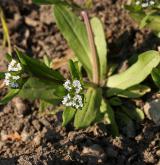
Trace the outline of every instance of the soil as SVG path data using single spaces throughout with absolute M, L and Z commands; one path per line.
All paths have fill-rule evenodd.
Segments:
M 120 137 L 114 138 L 108 133 L 106 127 L 102 124 L 95 125 L 83 130 L 74 130 L 71 124 L 64 129 L 61 125 L 61 117 L 62 111 L 57 109 L 57 107 L 51 107 L 55 110 L 47 110 L 43 113 L 38 110 L 38 102 L 30 102 L 19 98 L 15 98 L 5 106 L 0 106 L 0 165 L 71 165 L 69 164 L 77 165 L 81 164 L 88 165 L 100 164 L 111 165 L 143 165 L 147 164 L 160 165 L 160 128 L 150 121 L 146 120 L 138 127 L 135 137 L 128 137 L 122 133 Z M 50 6 L 38 6 L 34 4 L 29 0 L 1 0 L 0 3 L 4 11 L 9 29 L 12 46 L 16 45 L 20 49 L 29 54 L 38 58 L 43 58 L 44 55 L 53 58 L 65 57 L 69 49 L 65 41 L 59 32 L 52 16 L 52 10 Z M 151 49 L 156 49 L 160 42 L 151 31 L 144 29 L 139 29 L 137 24 L 131 19 L 127 12 L 123 7 L 127 0 L 95 0 L 93 9 L 89 12 L 91 16 L 95 15 L 101 18 L 104 24 L 105 32 L 108 44 L 109 51 L 108 55 L 109 59 L 115 62 L 118 61 L 123 66 L 125 61 L 132 55 Z M 5 67 L 4 55 L 8 49 L 3 48 L 0 55 L 0 69 L 4 71 Z M 2 28 L 0 24 L 0 45 L 2 45 Z M 1 89 L 0 96 L 4 95 L 5 91 Z M 52 114 L 56 109 L 59 113 Z

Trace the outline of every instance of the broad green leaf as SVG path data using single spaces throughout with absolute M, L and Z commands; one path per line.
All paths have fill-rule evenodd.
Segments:
M 140 24 L 144 25 L 144 26 L 149 28 L 155 32 L 158 33 L 160 32 L 160 15 L 157 13 L 153 13 L 150 15 L 146 17 L 145 13 L 141 12 L 131 12 L 130 14 L 132 18 Z M 144 21 L 145 23 L 145 24 L 143 23 Z
M 151 72 L 153 68 L 154 68 L 159 64 L 160 60 L 160 53 L 156 51 L 152 51 L 152 50 L 141 54 L 138 59 L 136 63 L 134 64 L 129 68 L 125 71 L 121 73 L 114 75 L 108 78 L 107 85 L 107 87 L 121 89 L 126 89 L 142 82 Z
M 63 115 L 62 118 L 63 116 L 63 121 L 62 125 L 65 126 L 74 118 L 76 111 L 76 109 L 69 107 L 65 108 L 65 110 L 63 111 Z
M 20 89 L 10 89 L 8 93 L 0 100 L 0 105 L 6 104 L 7 103 L 19 93 Z
M 26 70 L 27 71 L 28 71 L 34 75 L 38 77 L 47 78 L 45 79 L 60 80 L 64 80 L 63 76 L 57 71 L 53 70 L 48 67 L 43 63 L 24 54 L 18 51 L 17 50 L 17 54 L 20 61 L 23 66 Z
M 100 88 L 95 89 L 93 88 L 89 88 L 87 91 L 86 95 L 85 96 L 84 108 L 83 106 L 82 110 L 77 110 L 77 111 L 75 115 L 74 124 L 75 128 L 79 129 L 80 128 L 84 128 L 88 126 L 93 123 L 96 118 L 96 117 L 100 110 L 100 106 L 102 97 L 102 92 Z
M 91 53 L 89 48 L 87 34 L 86 29 L 84 23 L 81 22 L 79 18 L 66 7 L 58 5 L 56 6 L 54 6 L 54 14 L 56 21 L 58 27 L 65 38 L 68 42 L 69 45 L 74 52 L 79 61 L 80 61 L 87 72 L 90 79 L 92 76 L 92 70 L 90 58 L 91 57 Z
M 101 21 L 96 17 L 95 17 L 91 19 L 91 24 L 94 35 L 94 38 L 97 51 L 98 59 L 99 63 L 100 79 L 102 83 L 106 77 L 107 71 L 107 47 L 106 40 L 104 32 L 104 29 Z
M 146 86 L 147 85 L 143 85 L 137 84 L 139 85 L 136 85 L 124 90 L 120 89 L 112 89 L 112 88 L 107 90 L 107 93 L 106 93 L 108 97 L 115 96 L 113 95 L 126 98 L 137 98 L 141 97 L 147 93 L 151 91 L 150 87 Z
M 132 119 L 137 121 L 141 121 L 144 120 L 145 117 L 143 111 L 140 109 L 134 106 L 133 106 L 129 105 L 131 106 L 126 107 L 128 106 L 123 106 L 121 107 L 123 112 L 124 112 Z
M 153 68 L 151 75 L 154 82 L 159 89 L 160 87 L 160 70 L 156 68 Z
M 122 102 L 120 98 L 118 97 L 111 97 L 113 98 L 109 99 L 109 104 L 112 106 L 118 106 L 122 105 Z
M 118 123 L 119 128 L 123 130 L 125 134 L 129 137 L 134 137 L 135 135 L 135 127 L 134 123 L 130 117 L 126 114 L 122 112 L 118 111 L 116 111 L 116 115 L 115 113 L 117 123 Z
M 60 103 L 60 102 L 65 94 L 65 90 L 63 86 L 64 85 L 61 85 L 52 81 L 40 79 L 38 78 L 33 77 L 29 78 L 23 86 L 20 92 L 19 91 L 19 96 L 23 98 L 32 100 L 39 99 L 46 101 L 52 104 L 55 104 Z
M 75 79 L 80 80 L 80 74 L 78 69 L 78 65 L 77 67 L 76 64 L 71 60 L 69 60 L 69 66 L 71 74 L 73 81 Z
M 4 79 L 5 77 L 5 72 L 0 72 L 0 79 Z
M 160 31 L 160 14 L 156 13 L 151 14 L 153 15 L 148 16 L 148 20 L 146 26 L 147 27 L 154 31 L 155 33 L 159 33 Z
M 104 123 L 111 125 L 111 131 L 113 136 L 119 136 L 119 132 L 117 124 L 115 120 L 115 116 L 114 112 L 112 108 L 109 104 L 110 103 L 108 103 L 103 99 L 102 98 L 101 105 L 100 109 L 101 113 L 104 113 Z

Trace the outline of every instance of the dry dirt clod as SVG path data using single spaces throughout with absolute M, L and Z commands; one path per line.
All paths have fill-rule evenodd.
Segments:
M 42 118 L 39 120 L 44 126 L 48 127 L 51 127 L 50 123 L 44 118 Z
M 41 125 L 39 121 L 37 120 L 33 120 L 32 123 L 35 129 L 38 131 L 41 129 Z
M 104 151 L 101 146 L 97 145 L 99 144 L 95 144 L 89 147 L 84 147 L 82 151 L 83 154 L 86 155 L 91 155 L 95 157 L 100 157 L 102 158 L 106 157 L 106 153 L 105 155 Z
M 18 116 L 21 117 L 23 117 L 23 114 L 24 116 L 27 110 L 27 104 L 24 103 L 21 98 L 17 97 L 16 97 L 14 98 L 13 98 L 12 102 L 15 107 L 17 111 L 16 111 Z
M 160 159 L 160 148 L 159 150 L 157 150 L 156 154 Z
M 24 131 L 22 131 L 21 135 L 22 141 L 26 142 L 27 141 L 31 138 L 30 134 L 28 132 Z
M 41 133 L 39 133 L 34 137 L 33 142 L 36 146 L 39 146 L 41 143 L 41 138 L 42 140 Z
M 1 130 L 1 139 L 2 141 L 6 141 L 7 139 L 7 132 L 3 130 Z

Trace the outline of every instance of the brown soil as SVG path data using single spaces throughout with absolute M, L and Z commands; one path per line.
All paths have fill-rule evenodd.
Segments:
M 127 137 L 123 134 L 118 138 L 114 138 L 107 133 L 106 127 L 102 124 L 92 126 L 84 130 L 75 131 L 71 125 L 66 128 L 61 128 L 61 110 L 54 116 L 51 110 L 40 113 L 35 103 L 30 102 L 15 98 L 5 106 L 0 106 L 0 165 L 46 165 L 79 164 L 92 165 L 96 164 L 115 165 L 143 165 L 147 164 L 160 165 L 160 127 L 156 126 L 151 122 L 147 120 L 142 123 L 136 130 L 136 136 L 131 138 Z M 38 6 L 34 5 L 28 0 L 1 0 L 0 2 L 4 10 L 10 33 L 11 41 L 12 45 L 15 45 L 29 54 L 36 57 L 41 58 L 46 55 L 53 58 L 65 56 L 67 52 L 68 47 L 58 30 L 52 17 L 52 9 L 48 6 Z M 125 0 L 95 0 L 94 9 L 90 13 L 91 16 L 95 15 L 100 17 L 104 24 L 109 50 L 109 59 L 116 61 L 124 61 L 129 57 L 134 54 L 142 52 L 146 50 L 156 49 L 160 42 L 149 29 L 140 30 L 135 23 L 129 16 L 123 7 L 126 2 Z M 4 69 L 4 55 L 6 51 L 4 48 L 0 56 L 0 68 Z M 0 46 L 2 42 L 2 29 L 0 24 Z M 1 91 L 0 95 L 3 96 L 5 91 Z

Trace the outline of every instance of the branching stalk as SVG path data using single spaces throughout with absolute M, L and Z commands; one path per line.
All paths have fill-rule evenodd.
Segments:
M 87 32 L 88 37 L 89 45 L 91 51 L 91 55 L 90 57 L 93 70 L 93 76 L 92 74 L 93 83 L 98 84 L 99 84 L 99 75 L 97 55 L 95 44 L 92 30 L 90 22 L 86 11 L 82 11 L 81 13 L 82 17 L 83 17 Z

